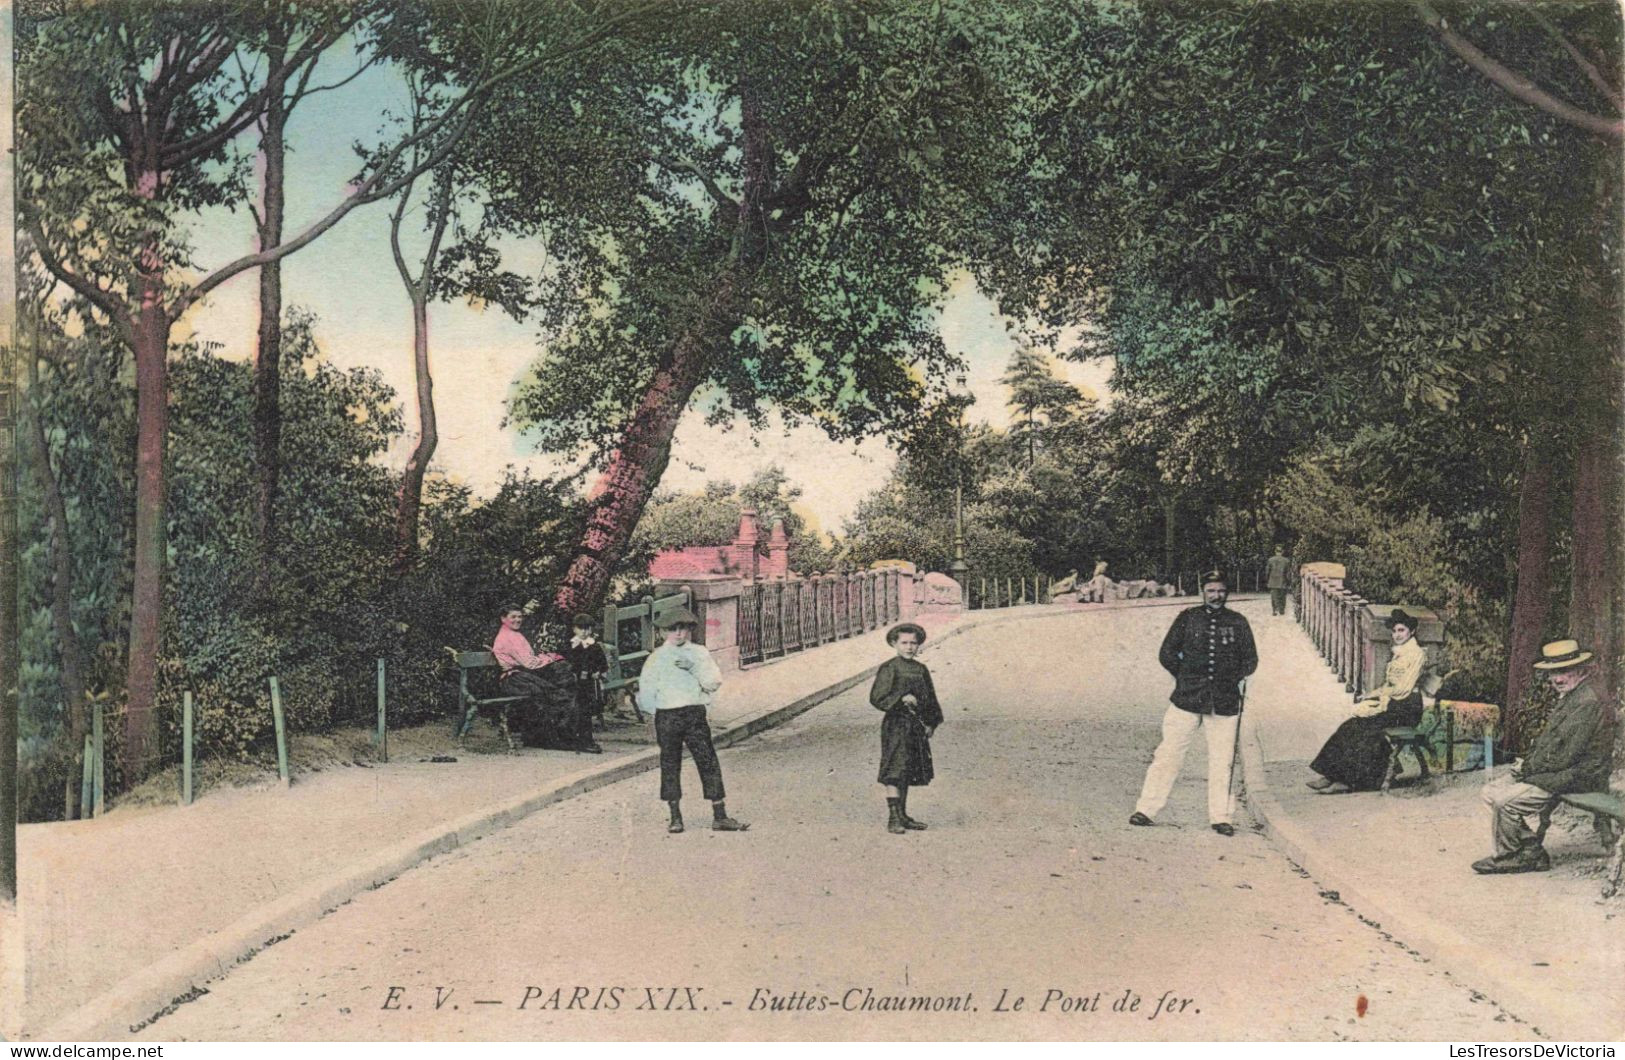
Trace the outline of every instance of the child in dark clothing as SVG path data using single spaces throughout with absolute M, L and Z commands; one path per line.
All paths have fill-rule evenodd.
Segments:
M 910 830 L 926 830 L 926 825 L 906 815 L 908 787 L 929 784 L 935 774 L 929 740 L 944 719 L 928 669 L 914 658 L 926 638 L 924 628 L 912 623 L 902 623 L 889 630 L 886 641 L 896 649 L 898 655 L 880 666 L 870 693 L 871 705 L 885 713 L 881 731 L 881 760 L 877 781 L 885 787 L 889 814 L 887 831 L 900 835 Z
M 609 669 L 604 646 L 597 640 L 592 616 L 577 613 L 572 620 L 572 639 L 563 653 L 575 677 L 577 708 L 581 716 L 594 718 L 602 727 L 603 717 L 603 700 L 600 683 Z

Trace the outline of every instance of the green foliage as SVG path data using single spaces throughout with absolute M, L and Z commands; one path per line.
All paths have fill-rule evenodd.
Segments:
M 700 493 L 660 493 L 653 498 L 634 535 L 627 567 L 640 556 L 650 556 L 662 550 L 698 546 L 730 545 L 736 538 L 742 508 L 754 508 L 759 525 L 758 555 L 766 556 L 772 522 L 782 519 L 789 542 L 788 558 L 791 571 L 802 573 L 829 570 L 834 558 L 822 535 L 813 531 L 798 504 L 803 489 L 790 483 L 782 468 L 772 465 L 756 472 L 742 487 L 723 481 L 710 481 Z

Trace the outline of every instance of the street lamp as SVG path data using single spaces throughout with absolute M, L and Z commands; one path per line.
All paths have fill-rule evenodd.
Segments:
M 956 436 L 956 478 L 954 556 L 949 568 L 950 574 L 960 587 L 963 600 L 968 601 L 968 574 L 970 567 L 965 557 L 965 536 L 963 510 L 964 428 L 964 402 L 960 402 L 957 415 L 958 421 Z M 958 378 L 959 390 L 964 391 L 966 382 L 963 375 Z

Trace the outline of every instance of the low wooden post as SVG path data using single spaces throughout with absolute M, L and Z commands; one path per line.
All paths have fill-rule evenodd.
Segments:
M 93 743 L 94 763 L 92 796 L 93 800 L 93 816 L 100 817 L 105 811 L 105 751 L 103 706 L 101 702 L 97 702 L 93 716 Z
M 382 761 L 388 762 L 387 737 L 386 660 L 379 658 L 377 662 L 377 728 L 375 743 L 379 750 Z
M 194 730 L 194 712 L 192 691 L 183 691 L 182 760 L 182 805 L 189 805 L 193 804 L 194 782 L 193 778 L 194 760 L 193 740 Z
M 1487 774 L 1493 767 L 1493 736 L 1487 731 L 1483 738 L 1483 754 L 1484 768 Z
M 78 816 L 82 819 L 92 817 L 94 808 L 94 746 L 92 737 L 88 732 L 84 739 L 81 793 Z
M 1007 576 L 1006 583 L 1006 605 L 1010 606 L 1014 605 L 1015 601 L 1013 590 L 1013 579 Z
M 978 609 L 987 609 L 987 579 L 983 576 L 980 580 L 980 592 L 979 596 Z
M 640 601 L 641 612 L 640 616 L 640 632 L 642 648 L 644 652 L 653 652 L 655 648 L 655 631 L 653 621 L 653 597 L 645 595 Z
M 279 778 L 283 787 L 290 786 L 284 713 L 281 700 L 278 678 L 273 675 L 269 679 L 278 761 Z

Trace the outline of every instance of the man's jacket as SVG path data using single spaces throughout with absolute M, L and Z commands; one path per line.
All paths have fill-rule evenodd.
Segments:
M 1177 680 L 1170 699 L 1175 706 L 1190 712 L 1231 716 L 1238 714 L 1240 709 L 1239 681 L 1255 671 L 1259 662 L 1249 623 L 1238 614 L 1225 608 L 1209 608 L 1204 605 L 1186 609 L 1177 616 L 1160 649 L 1159 661 Z
M 1551 710 L 1547 723 L 1524 760 L 1520 780 L 1556 794 L 1607 790 L 1610 771 L 1611 737 L 1606 709 L 1596 689 L 1597 678 L 1592 677 L 1558 700 Z

